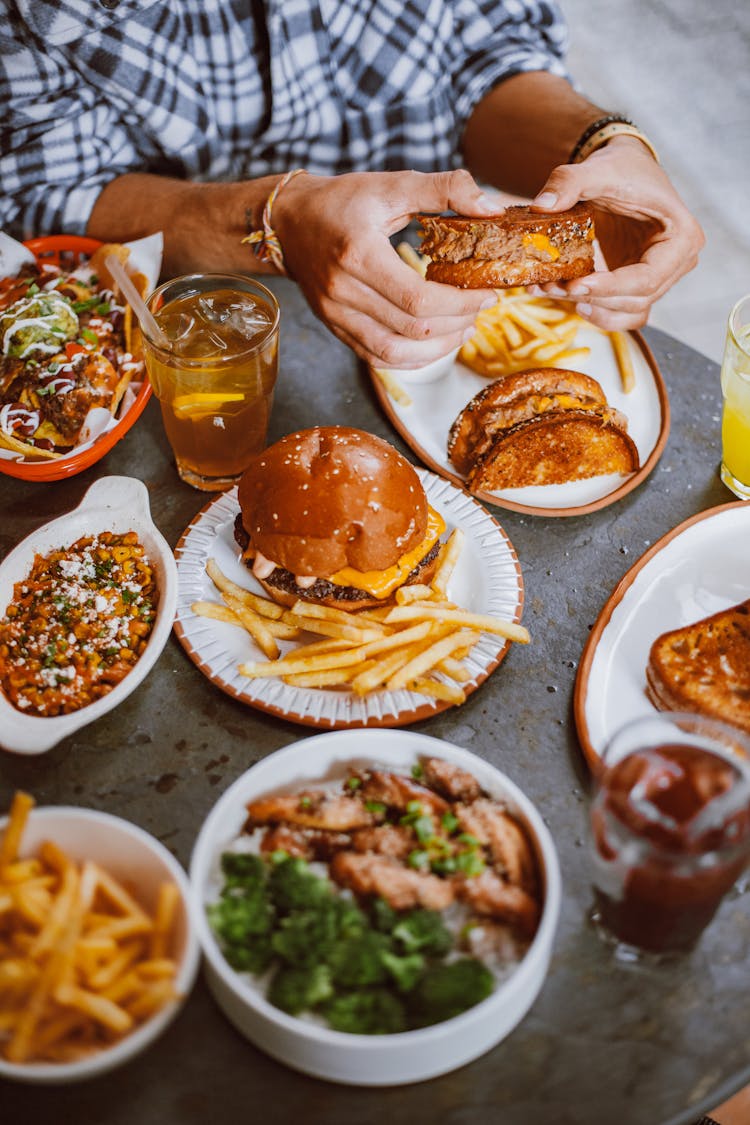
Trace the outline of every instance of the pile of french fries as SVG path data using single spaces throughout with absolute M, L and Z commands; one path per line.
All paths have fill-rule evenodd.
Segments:
M 173 883 L 162 884 L 153 918 L 146 913 L 123 885 L 92 860 L 79 865 L 52 841 L 43 842 L 36 857 L 20 859 L 19 854 L 25 824 L 34 801 L 27 793 L 16 792 L 0 847 L 0 1052 L 12 1063 L 39 1061 L 70 1062 L 113 1044 L 176 997 L 174 982 L 177 966 L 169 954 L 179 892 Z
M 593 327 L 590 323 L 576 313 L 570 302 L 530 295 L 524 286 L 495 291 L 498 299 L 496 305 L 479 313 L 476 322 L 476 334 L 459 350 L 459 359 L 478 374 L 490 379 L 535 367 L 558 366 L 575 369 L 575 365 L 590 354 L 590 348 L 576 345 L 576 335 L 581 326 Z M 620 375 L 622 390 L 628 394 L 635 385 L 635 374 L 627 334 L 619 331 L 607 332 Z M 400 242 L 397 251 L 401 259 L 424 278 L 428 260 L 407 242 Z M 385 369 L 377 372 L 390 396 L 402 405 L 411 405 L 411 400 L 394 376 Z
M 524 287 L 497 291 L 498 300 L 494 306 L 477 314 L 475 335 L 463 345 L 459 353 L 459 359 L 477 373 L 491 379 L 531 368 L 549 366 L 573 368 L 590 354 L 590 347 L 576 345 L 576 337 L 580 326 L 592 326 L 574 311 L 569 303 L 546 297 L 535 297 L 528 294 Z M 608 332 L 620 375 L 623 392 L 629 393 L 636 381 L 626 333 Z
M 526 628 L 493 616 L 468 612 L 447 599 L 447 586 L 463 546 L 463 531 L 454 529 L 441 554 L 440 561 L 430 585 L 403 586 L 396 592 L 396 603 L 355 613 L 298 600 L 289 610 L 240 586 L 225 576 L 212 558 L 205 570 L 222 596 L 222 604 L 200 600 L 191 606 L 195 614 L 244 627 L 268 659 L 240 664 L 239 671 L 249 678 L 278 677 L 288 684 L 306 688 L 345 688 L 362 697 L 373 691 L 405 689 L 456 705 L 467 697 L 463 686 L 472 676 L 463 661 L 484 632 L 522 643 L 530 641 Z M 325 639 L 303 643 L 282 656 L 277 641 L 301 639 L 305 633 L 317 634 Z

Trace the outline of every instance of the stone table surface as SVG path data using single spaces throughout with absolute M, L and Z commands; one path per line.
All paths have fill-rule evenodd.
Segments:
M 390 1089 L 351 1088 L 318 1081 L 283 1067 L 239 1036 L 215 1005 L 201 979 L 169 1031 L 144 1055 L 112 1075 L 62 1090 L 3 1083 L 0 1089 L 1 1120 L 22 1123 L 63 1119 L 94 1125 L 182 1125 L 253 1118 L 275 1123 L 298 1119 L 328 1125 L 397 1123 L 463 1125 L 502 1119 L 504 1125 L 687 1125 L 750 1079 L 750 1024 L 747 1017 L 750 950 L 750 893 L 728 899 L 693 955 L 657 970 L 617 966 L 586 920 L 591 902 L 585 859 L 588 778 L 573 726 L 572 703 L 577 664 L 590 629 L 613 587 L 646 548 L 685 518 L 733 499 L 719 482 L 720 394 L 717 365 L 661 332 L 645 331 L 668 388 L 672 411 L 672 431 L 660 462 L 645 483 L 617 503 L 590 515 L 570 518 L 541 518 L 493 509 L 518 552 L 525 585 L 524 619 L 534 643 L 513 649 L 498 669 L 468 701 L 412 728 L 470 749 L 507 773 L 537 803 L 557 843 L 564 880 L 563 908 L 549 975 L 532 1010 L 509 1038 L 471 1065 L 428 1083 Z M 313 732 L 252 709 L 222 693 L 196 671 L 173 635 L 148 679 L 120 707 L 37 758 L 0 753 L 0 807 L 6 808 L 15 788 L 29 789 L 40 804 L 78 804 L 103 809 L 132 820 L 161 839 L 186 867 L 200 825 L 221 793 L 255 761 Z M 367 373 L 313 316 L 291 282 L 275 282 L 283 312 L 281 367 L 270 438 L 312 424 L 350 423 L 384 436 L 408 453 L 378 408 Z M 207 498 L 177 480 L 156 402 L 152 399 L 140 421 L 100 463 L 65 482 L 31 484 L 0 475 L 0 554 L 46 521 L 74 507 L 98 475 L 129 474 L 146 481 L 156 522 L 172 546 Z

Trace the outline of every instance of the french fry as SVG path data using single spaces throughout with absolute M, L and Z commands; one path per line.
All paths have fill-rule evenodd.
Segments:
M 260 648 L 264 655 L 269 659 L 275 659 L 279 654 L 279 648 L 274 638 L 266 626 L 262 617 L 244 604 L 230 593 L 222 591 L 222 596 L 228 606 L 235 614 L 243 626 Z
M 460 529 L 455 527 L 442 551 L 438 565 L 432 580 L 432 587 L 438 594 L 445 595 L 450 578 L 454 570 L 464 544 L 464 532 Z
M 13 862 L 18 853 L 19 846 L 29 813 L 35 804 L 33 797 L 22 791 L 17 791 L 14 796 L 0 847 L 0 873 L 4 872 L 5 867 Z
M 386 620 L 390 623 L 402 622 L 421 617 L 431 618 L 446 624 L 451 623 L 502 636 L 518 643 L 529 643 L 530 639 L 528 632 L 524 627 L 490 615 L 476 614 L 457 609 L 434 607 L 398 606 L 391 610 Z
M 164 958 L 175 921 L 179 902 L 179 891 L 174 883 L 164 883 L 160 885 L 155 913 L 153 929 L 150 940 L 149 953 L 151 959 L 159 959 Z
M 415 250 L 409 243 L 402 241 L 397 245 L 396 250 L 399 256 L 404 262 L 418 273 L 421 277 L 425 277 L 429 258 Z
M 385 368 L 373 368 L 374 373 L 380 380 L 389 396 L 400 405 L 407 407 L 412 405 L 413 400 L 404 389 L 392 373 L 392 372 Z
M 282 615 L 282 607 L 269 600 L 256 595 L 235 583 L 223 574 L 213 558 L 209 558 L 206 565 L 206 572 L 213 583 L 222 593 L 226 593 L 252 608 L 261 615 L 279 619 Z
M 458 706 L 465 701 L 466 695 L 462 688 L 438 680 L 421 678 L 407 684 L 409 690 L 451 703 Z
M 387 689 L 393 691 L 406 687 L 411 681 L 419 679 L 423 674 L 431 669 L 441 660 L 472 639 L 471 634 L 459 632 L 442 638 L 415 656 L 396 672 L 387 682 Z
M 624 393 L 630 393 L 635 385 L 635 374 L 627 335 L 619 331 L 613 331 L 609 333 L 613 350 L 620 374 L 622 389 Z
M 230 624 L 240 628 L 244 627 L 241 619 L 228 605 L 205 601 L 198 601 L 191 604 L 191 611 L 197 615 Z M 273 637 L 281 639 L 296 639 L 300 633 L 299 629 L 277 620 L 258 613 L 268 633 Z

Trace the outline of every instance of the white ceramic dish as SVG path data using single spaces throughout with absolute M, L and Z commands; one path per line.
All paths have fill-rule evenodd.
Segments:
M 191 858 L 190 875 L 195 921 L 206 961 L 208 983 L 220 1007 L 242 1034 L 278 1060 L 311 1075 L 353 1085 L 396 1085 L 428 1079 L 459 1067 L 481 1055 L 507 1036 L 530 1008 L 542 986 L 548 967 L 561 903 L 561 877 L 554 843 L 536 807 L 507 777 L 483 760 L 452 744 L 411 732 L 370 730 L 330 733 L 306 739 L 267 757 L 239 778 L 220 798 L 201 829 Z M 271 1005 L 250 979 L 233 971 L 223 957 L 205 916 L 205 905 L 218 897 L 218 861 L 221 853 L 241 832 L 248 800 L 289 786 L 345 776 L 347 767 L 372 763 L 405 771 L 421 756 L 438 756 L 471 771 L 491 796 L 502 798 L 527 829 L 533 841 L 544 887 L 544 904 L 540 925 L 532 944 L 513 974 L 496 988 L 490 997 L 457 1017 L 422 1030 L 379 1036 L 355 1035 L 332 1030 L 290 1016 Z
M 666 390 L 654 358 L 642 337 L 636 333 L 629 333 L 630 352 L 635 372 L 635 388 L 628 394 L 623 394 L 620 375 L 608 336 L 592 327 L 579 328 L 574 347 L 590 347 L 590 354 L 575 365 L 576 369 L 592 376 L 600 382 L 609 403 L 621 411 L 628 420 L 628 430 L 638 449 L 641 469 L 630 476 L 609 475 L 561 484 L 476 493 L 485 502 L 524 513 L 548 516 L 581 515 L 609 505 L 631 491 L 649 475 L 661 456 L 669 432 L 669 406 Z M 409 406 L 396 402 L 388 394 L 382 382 L 371 369 L 371 377 L 380 402 L 394 427 L 416 455 L 432 470 L 462 486 L 465 481 L 448 459 L 446 446 L 450 426 L 468 401 L 491 381 L 475 373 L 456 359 L 434 377 L 438 380 L 423 386 L 405 372 L 395 372 L 411 400 Z
M 176 920 L 174 956 L 179 966 L 175 983 L 180 998 L 165 1007 L 116 1044 L 86 1058 L 71 1063 L 33 1062 L 15 1065 L 0 1057 L 0 1077 L 36 1084 L 63 1084 L 97 1077 L 127 1062 L 147 1048 L 169 1025 L 191 990 L 199 967 L 200 949 L 189 906 L 190 892 L 187 878 L 180 864 L 158 840 L 134 824 L 106 813 L 79 807 L 45 807 L 32 810 L 22 840 L 21 857 L 33 856 L 43 841 L 52 840 L 76 861 L 92 858 L 131 890 L 141 905 L 152 913 L 160 884 L 168 880 L 176 883 L 180 892 L 180 903 Z M 8 818 L 1 818 L 0 830 L 1 835 Z
M 111 692 L 77 711 L 56 717 L 29 716 L 14 708 L 0 690 L 0 747 L 19 753 L 31 755 L 45 752 L 67 736 L 113 709 L 135 690 L 151 669 L 167 642 L 174 618 L 177 592 L 177 574 L 172 550 L 151 519 L 147 489 L 140 480 L 124 476 L 101 477 L 90 487 L 76 509 L 44 525 L 31 534 L 9 553 L 0 565 L 0 614 L 4 613 L 13 596 L 14 584 L 28 575 L 36 553 L 44 555 L 57 548 L 70 545 L 81 536 L 104 531 L 119 533 L 135 531 L 155 571 L 159 594 L 156 620 L 144 652 L 133 668 Z
M 179 591 L 175 632 L 192 661 L 219 688 L 243 702 L 304 725 L 330 729 L 351 727 L 404 725 L 434 715 L 451 704 L 406 691 L 376 692 L 362 698 L 347 690 L 305 689 L 282 683 L 279 678 L 249 679 L 237 671 L 243 661 L 265 659 L 251 638 L 237 627 L 194 615 L 190 606 L 197 600 L 221 601 L 218 592 L 205 572 L 206 561 L 213 556 L 221 570 L 235 582 L 260 594 L 265 593 L 242 562 L 232 533 L 238 509 L 235 489 L 213 499 L 192 521 L 175 548 L 179 578 Z M 490 613 L 510 621 L 520 621 L 523 602 L 523 584 L 517 556 L 504 531 L 478 502 L 450 483 L 424 470 L 418 470 L 430 504 L 444 516 L 448 530 L 460 526 L 466 537 L 464 549 L 452 577 L 448 593 L 452 601 L 473 612 Z M 511 643 L 484 633 L 466 660 L 472 679 L 463 685 L 468 695 L 481 684 L 505 656 Z M 294 647 L 295 642 L 283 642 L 285 652 Z
M 745 502 L 734 502 L 697 514 L 668 533 L 637 560 L 619 583 L 599 615 L 582 656 L 575 688 L 575 716 L 580 743 L 593 770 L 598 767 L 600 755 L 614 732 L 627 722 L 655 710 L 646 695 L 646 670 L 651 644 L 663 632 L 687 625 L 750 597 L 750 506 Z

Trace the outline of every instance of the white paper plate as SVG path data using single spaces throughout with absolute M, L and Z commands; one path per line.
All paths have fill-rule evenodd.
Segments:
M 205 572 L 206 561 L 213 556 L 223 573 L 239 584 L 258 593 L 265 593 L 242 562 L 232 533 L 238 508 L 236 488 L 213 499 L 199 512 L 183 534 L 175 550 L 179 580 L 178 604 L 175 632 L 190 658 L 213 683 L 242 702 L 301 724 L 325 729 L 403 725 L 427 718 L 452 705 L 404 690 L 396 692 L 381 691 L 362 697 L 343 689 L 305 689 L 283 683 L 280 679 L 249 679 L 238 672 L 239 663 L 265 658 L 243 629 L 195 615 L 190 605 L 197 600 L 221 601 L 218 592 Z M 444 516 L 448 530 L 460 526 L 467 539 L 449 587 L 449 597 L 464 608 L 520 622 L 523 601 L 523 585 L 519 562 L 510 540 L 494 518 L 462 490 L 424 470 L 418 470 L 430 504 Z M 478 687 L 504 658 L 510 643 L 484 633 L 465 661 L 472 679 L 463 686 L 468 695 Z M 281 642 L 283 652 L 296 648 L 296 642 Z
M 669 405 L 665 387 L 654 358 L 643 338 L 637 333 L 628 333 L 635 376 L 635 387 L 628 395 L 622 392 L 621 379 L 608 335 L 585 325 L 577 332 L 574 347 L 590 347 L 590 354 L 574 368 L 599 380 L 609 404 L 622 412 L 628 420 L 628 431 L 638 450 L 641 468 L 631 476 L 607 475 L 563 484 L 509 489 L 496 492 L 479 491 L 475 494 L 486 502 L 515 511 L 546 516 L 581 515 L 609 505 L 637 487 L 652 471 L 662 453 L 669 432 Z M 399 381 L 411 399 L 411 405 L 403 405 L 391 399 L 377 374 L 371 369 L 371 378 L 382 406 L 395 428 L 416 455 L 435 472 L 463 486 L 466 480 L 448 460 L 446 445 L 450 427 L 464 406 L 490 382 L 456 360 L 447 366 L 446 372 L 440 379 L 426 383 L 420 380 L 418 371 L 412 381 L 406 371 L 399 372 Z
M 750 503 L 734 502 L 695 515 L 658 540 L 626 573 L 603 608 L 586 644 L 577 676 L 574 701 L 576 725 L 582 749 L 594 771 L 603 750 L 614 732 L 630 720 L 655 710 L 646 695 L 646 670 L 651 644 L 661 633 L 693 623 L 750 597 Z
M 70 714 L 47 717 L 26 714 L 16 709 L 0 690 L 0 747 L 23 754 L 37 754 L 47 751 L 65 737 L 111 710 L 135 690 L 156 662 L 169 637 L 174 617 L 177 585 L 174 559 L 169 546 L 154 524 L 150 514 L 148 491 L 141 481 L 127 476 L 106 476 L 93 483 L 76 509 L 44 525 L 28 536 L 0 564 L 0 615 L 4 613 L 13 596 L 14 585 L 29 574 L 36 554 L 44 555 L 62 546 L 68 546 L 84 535 L 108 531 L 120 534 L 135 531 L 155 572 L 159 598 L 155 623 L 144 651 L 130 672 L 106 695 Z

